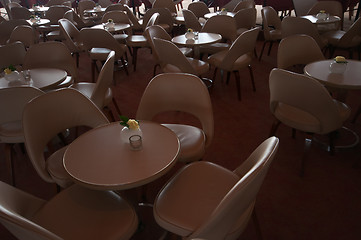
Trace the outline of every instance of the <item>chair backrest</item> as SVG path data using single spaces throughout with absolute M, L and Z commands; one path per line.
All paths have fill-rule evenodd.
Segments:
M 47 239 L 56 240 L 61 240 L 61 238 L 51 232 L 40 226 L 31 221 L 30 219 L 35 212 L 45 205 L 46 201 L 15 188 L 5 183 L 0 181 L 0 222 L 18 239 L 32 239 L 43 240 Z
M 24 69 L 41 68 L 55 68 L 64 70 L 75 79 L 77 76 L 77 69 L 76 64 L 72 56 L 70 51 L 66 45 L 63 42 L 49 41 L 46 42 L 42 42 L 38 44 L 33 45 L 27 50 L 24 61 L 23 67 Z
M 263 20 L 264 36 L 266 40 L 271 40 L 270 33 L 271 30 L 273 29 L 280 30 L 282 29 L 281 20 L 278 15 L 274 8 L 273 8 L 270 6 L 265 6 L 267 7 L 263 7 L 261 11 L 262 18 Z
M 238 175 L 240 179 L 228 192 L 204 223 L 197 228 L 188 238 L 217 239 L 226 239 L 227 234 L 231 232 L 242 216 L 248 212 L 248 219 L 243 219 L 245 222 L 242 227 L 245 228 L 253 210 L 257 195 L 272 162 L 279 148 L 279 139 L 275 137 L 270 137 L 258 146 L 252 153 L 234 172 Z
M 237 29 L 243 28 L 246 29 L 250 29 L 256 26 L 257 11 L 256 8 L 246 8 L 244 9 L 238 10 L 234 16 L 234 18 L 236 22 Z
M 110 87 L 113 80 L 114 66 L 115 52 L 111 51 L 108 56 L 100 72 L 90 99 L 100 108 L 104 107 L 104 99 L 109 88 Z
M 317 43 L 321 49 L 325 47 L 327 42 L 324 41 L 321 37 L 318 31 L 316 26 L 313 24 L 307 19 L 300 17 L 296 17 L 286 16 L 282 21 L 282 38 L 297 34 L 304 34 L 309 36 L 313 38 Z
M 26 25 L 30 26 L 28 22 L 24 19 L 14 19 L 12 20 L 4 21 L 0 23 L 0 45 L 5 45 L 10 37 L 11 34 L 13 30 L 16 26 L 22 25 Z
M 25 19 L 25 20 L 29 19 L 32 14 L 29 9 L 26 8 L 21 6 L 22 7 L 15 7 L 11 8 L 11 11 L 12 19 Z
M 4 123 L 11 123 L 20 122 L 21 124 L 23 110 L 26 104 L 32 99 L 44 93 L 44 92 L 36 88 L 27 86 L 20 86 L 18 87 L 4 88 L 0 89 L 0 126 Z M 1 135 L 0 137 L 0 143 L 1 141 Z
M 144 29 L 142 30 L 145 30 L 148 26 L 158 24 L 165 24 L 169 26 L 170 30 L 172 30 L 174 21 L 170 11 L 168 9 L 164 8 L 151 8 L 153 9 L 148 9 L 144 16 L 143 21 L 143 25 Z M 159 16 L 155 18 L 156 17 L 153 17 L 155 13 L 159 14 Z M 156 20 L 156 24 L 155 22 Z
M 80 16 L 72 10 L 67 11 L 64 15 L 63 18 L 68 19 L 70 21 L 79 29 L 83 28 L 86 25 L 82 19 L 82 18 L 78 17 Z
M 12 43 L 17 41 L 21 41 L 24 45 L 27 48 L 34 44 L 38 42 L 38 39 L 36 38 L 36 34 L 34 30 L 31 26 L 25 25 L 19 25 L 21 26 L 16 26 L 12 32 L 9 39 L 9 43 Z
M 153 38 L 155 48 L 158 56 L 159 56 L 160 63 L 162 68 L 174 68 L 174 71 L 177 72 L 188 73 L 197 75 L 197 74 L 195 70 L 191 64 L 187 59 L 185 56 L 175 44 L 169 41 L 157 38 Z
M 153 56 L 158 63 L 160 61 L 154 43 L 154 39 L 157 38 L 166 40 L 170 41 L 171 40 L 171 36 L 167 33 L 165 29 L 158 25 L 152 25 L 154 26 L 150 26 L 145 30 L 144 35 L 147 39 L 148 42 L 151 47 Z
M 137 110 L 136 118 L 143 120 L 152 120 L 157 114 L 170 111 L 179 111 L 191 114 L 199 119 L 206 137 L 206 147 L 208 147 L 213 139 L 214 129 L 213 113 L 212 106 L 208 90 L 202 80 L 196 76 L 190 74 L 180 73 L 164 73 L 156 76 L 150 81 L 144 92 Z
M 71 52 L 77 52 L 80 50 L 79 45 L 75 44 L 79 37 L 79 31 L 77 27 L 70 21 L 67 19 L 63 18 L 58 21 L 60 29 L 62 33 L 62 34 L 65 38 L 65 43 Z
M 108 22 L 108 19 L 112 19 L 115 23 L 124 23 L 131 24 L 131 22 L 126 12 L 119 10 L 111 10 L 113 11 L 109 11 L 105 12 L 102 18 L 102 23 L 104 23 Z
M 8 67 L 11 65 L 15 66 L 14 67 L 18 66 L 22 66 L 24 62 L 26 51 L 25 47 L 23 43 L 19 41 L 5 45 L 0 46 L 0 69 L 3 69 Z
M 317 1 L 318 0 L 293 0 L 293 5 L 295 10 L 296 16 L 302 16 L 307 15 L 308 12 L 311 8 Z
M 270 107 L 271 113 L 274 113 L 279 104 L 285 104 L 306 112 L 315 117 L 319 122 L 320 130 L 319 128 L 318 134 L 324 134 L 339 128 L 342 126 L 343 122 L 340 116 L 338 108 L 329 92 L 321 83 L 314 79 L 303 74 L 299 74 L 281 69 L 273 69 L 270 74 L 269 80 L 270 94 Z M 304 129 L 297 129 L 302 131 Z
M 210 11 L 207 5 L 202 1 L 194 1 L 196 2 L 191 2 L 188 6 L 188 10 L 192 11 L 197 18 L 204 17 L 205 14 L 210 13 Z
M 119 59 L 123 56 L 125 49 L 122 44 L 119 43 L 107 30 L 103 29 L 88 28 L 84 28 L 80 30 L 79 36 L 79 40 L 83 43 L 85 48 L 89 50 L 93 48 L 107 48 L 111 50 L 115 51 L 116 57 L 114 58 Z
M 88 9 L 93 9 L 96 5 L 96 3 L 94 1 L 90 0 L 83 0 L 78 2 L 78 12 L 81 18 L 85 17 L 84 16 L 84 11 Z
M 326 13 L 328 13 L 331 15 L 337 16 L 343 19 L 343 8 L 341 2 L 337 1 L 318 1 L 313 4 L 313 5 L 309 10 L 307 13 L 307 15 L 315 15 L 321 11 L 322 10 L 326 11 Z
M 23 127 L 25 139 L 25 143 L 28 155 L 35 169 L 42 179 L 48 182 L 54 182 L 45 167 L 46 165 L 44 154 L 44 150 L 51 139 L 64 130 L 78 126 L 84 126 L 94 128 L 109 123 L 106 117 L 98 107 L 87 97 L 75 89 L 67 88 L 51 91 L 40 96 L 32 100 L 25 106 L 23 114 Z
M 186 9 L 182 9 L 183 16 L 185 21 L 185 25 L 187 29 L 191 28 L 192 29 L 195 31 L 201 31 L 202 27 L 202 26 L 198 20 L 198 19 L 195 14 L 191 11 Z
M 125 6 L 123 4 L 117 3 L 115 4 L 113 4 L 106 6 L 105 12 L 114 11 L 125 11 Z
M 46 6 L 51 7 L 49 6 L 62 5 L 66 6 L 71 7 L 71 1 L 63 0 L 49 0 L 46 4 Z
M 255 8 L 255 4 L 254 0 L 245 0 L 240 2 L 234 7 L 235 8 L 231 11 L 234 12 L 238 12 L 240 10 L 250 8 Z
M 324 60 L 325 58 L 319 46 L 311 36 L 305 35 L 293 35 L 282 39 L 280 43 L 278 48 L 277 59 L 277 67 L 283 69 L 288 69 L 293 66 L 301 64 L 304 65 L 315 61 Z
M 61 5 L 53 5 L 55 6 L 50 6 L 48 10 L 45 13 L 45 18 L 49 19 L 50 20 L 50 24 L 54 24 L 57 25 L 59 19 L 63 18 L 64 14 L 68 11 L 72 9 L 71 8 L 67 6 Z
M 172 13 L 177 13 L 176 7 L 173 1 L 174 0 L 155 0 L 152 5 L 152 8 L 166 8 Z
M 127 14 L 128 16 L 128 17 L 132 23 L 133 25 L 132 29 L 135 30 L 142 30 L 143 28 L 141 24 L 139 23 L 138 18 L 134 15 L 133 11 L 128 7 L 130 6 L 124 5 L 124 12 L 125 10 Z
M 237 27 L 235 19 L 233 17 L 225 15 L 216 15 L 207 20 L 207 21 L 202 28 L 201 32 L 216 33 L 220 34 L 221 35 L 223 39 L 228 40 L 232 42 L 236 39 L 237 35 L 236 33 L 237 31 Z
M 102 7 L 107 7 L 111 5 L 115 5 L 114 4 L 111 0 L 98 0 L 98 2 L 101 6 Z
M 220 68 L 232 71 L 233 67 L 233 65 L 237 59 L 241 56 L 245 54 L 251 54 L 253 57 L 255 47 L 256 45 L 257 38 L 260 30 L 259 28 L 253 28 L 253 29 L 243 32 L 233 43 L 227 52 L 220 66 Z
M 354 45 L 353 42 L 354 38 L 358 38 L 361 38 L 361 18 L 358 18 L 350 27 L 346 32 L 340 39 L 337 44 L 338 47 L 344 47 L 346 48 L 351 46 Z M 359 39 L 355 42 L 359 43 Z

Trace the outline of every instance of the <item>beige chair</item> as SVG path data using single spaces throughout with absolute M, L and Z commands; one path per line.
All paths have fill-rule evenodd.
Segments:
M 330 56 L 333 57 L 336 49 L 341 49 L 348 50 L 349 52 L 349 58 L 353 58 L 353 49 L 357 49 L 358 53 L 358 57 L 360 60 L 360 55 L 361 33 L 361 18 L 359 18 L 353 23 L 347 31 L 337 30 L 339 31 L 331 31 L 324 34 L 322 35 L 328 40 L 330 51 Z
M 55 86 L 53 86 L 49 89 L 44 89 L 47 90 L 54 89 L 63 87 L 67 87 L 76 81 L 77 75 L 77 69 L 76 64 L 72 57 L 71 53 L 65 44 L 61 42 L 49 41 L 36 44 L 31 46 L 26 53 L 23 66 L 23 69 L 44 68 L 54 68 L 61 69 L 67 72 L 68 75 L 64 81 Z
M 115 51 L 115 55 L 116 63 L 120 60 L 122 66 L 128 76 L 128 72 L 127 65 L 124 59 L 127 59 L 127 46 L 124 44 L 120 44 L 107 30 L 103 29 L 87 28 L 82 28 L 79 34 L 79 40 L 83 43 L 84 47 L 89 53 L 89 55 L 92 61 L 91 69 L 92 71 L 92 82 L 95 82 L 95 70 L 98 70 L 97 65 L 98 62 L 102 63 L 105 62 L 108 56 L 111 51 Z
M 152 50 L 152 54 L 156 62 L 154 67 L 153 74 L 153 78 L 156 74 L 156 68 L 161 66 L 160 65 L 160 60 L 155 47 L 154 42 L 154 38 L 158 38 L 166 40 L 171 41 L 171 37 L 161 26 L 157 25 L 152 25 L 154 26 L 150 26 L 145 30 L 144 35 L 145 36 L 147 40 L 149 45 L 150 45 Z M 179 48 L 182 53 L 187 56 L 191 55 L 193 52 L 191 48 L 184 47 L 180 47 L 182 48 Z
M 30 26 L 28 22 L 24 19 L 13 19 L 15 20 L 10 20 L 1 22 L 0 25 L 0 45 L 5 45 L 10 37 L 11 34 L 13 30 L 16 26 L 22 25 L 26 25 Z
M 172 33 L 174 21 L 171 11 L 166 8 L 151 8 L 153 9 L 148 9 L 143 18 L 143 30 L 145 30 L 151 17 L 156 13 L 159 13 L 159 18 L 157 22 L 157 25 L 159 25 L 163 27 L 168 33 Z
M 131 22 L 127 15 L 127 13 L 123 11 L 117 10 L 113 10 L 115 11 L 106 11 L 102 18 L 102 23 L 104 23 L 108 22 L 108 19 L 112 19 L 114 22 L 115 23 L 120 23 L 129 24 L 131 27 Z M 126 42 L 127 37 L 132 34 L 132 31 L 130 27 L 129 29 L 118 33 L 113 34 L 113 37 L 120 43 L 125 44 Z
M 178 73 L 166 73 L 158 75 L 151 80 L 144 92 L 137 110 L 136 118 L 140 120 L 152 120 L 158 114 L 165 113 L 171 111 L 184 112 L 192 115 L 199 120 L 201 127 L 182 124 L 162 124 L 175 132 L 178 137 L 180 142 L 180 152 L 178 157 L 178 161 L 185 162 L 191 162 L 200 160 L 204 155 L 207 147 L 209 147 L 213 138 L 214 128 L 213 113 L 212 106 L 208 90 L 202 80 L 195 76 L 190 74 Z
M 256 26 L 256 22 L 257 12 L 256 8 L 246 8 L 244 9 L 238 10 L 234 16 L 234 18 L 236 22 L 237 30 L 236 32 L 237 36 L 241 35 L 243 32 L 251 29 L 255 27 Z M 249 1 L 244 1 L 247 2 L 251 2 Z
M 259 58 L 260 61 L 262 58 L 263 52 L 265 47 L 268 42 L 269 44 L 268 55 L 270 55 L 273 43 L 282 39 L 282 29 L 281 20 L 278 15 L 276 11 L 270 6 L 267 6 L 262 8 L 261 13 L 263 21 L 263 30 L 265 41 L 262 48 Z
M 25 19 L 25 20 L 29 19 L 32 14 L 29 9 L 26 8 L 21 6 L 22 7 L 12 7 L 11 10 L 12 19 Z
M 340 1 L 317 1 L 310 9 L 307 13 L 307 15 L 315 15 L 321 11 L 322 10 L 331 15 L 340 17 L 341 20 L 342 21 L 333 25 L 331 24 L 323 25 L 319 25 L 318 27 L 319 31 L 323 31 L 323 32 L 332 30 L 336 30 L 343 29 L 344 15 L 343 9 L 342 5 Z
M 296 16 L 302 16 L 307 15 L 308 12 L 312 7 L 318 0 L 293 0 L 293 3 L 295 11 Z
M 126 39 L 126 44 L 130 47 L 132 48 L 133 66 L 134 71 L 136 71 L 136 69 L 138 50 L 140 48 L 149 47 L 147 40 L 144 36 L 145 35 L 137 35 L 133 34 Z M 149 26 L 158 25 L 160 14 L 157 12 L 151 16 L 147 22 L 146 26 L 149 27 Z M 144 22 L 146 19 L 146 15 L 143 20 Z M 150 10 L 146 11 L 149 12 L 149 11 Z
M 182 10 L 182 11 L 185 23 L 186 30 L 187 29 L 193 29 L 191 30 L 196 31 L 200 32 L 202 28 L 202 24 L 200 23 L 198 19 L 192 11 L 185 9 Z
M 167 183 L 160 191 L 155 199 L 153 212 L 156 222 L 164 229 L 185 239 L 205 239 L 209 240 L 230 239 L 239 239 L 239 237 L 246 228 L 251 217 L 256 217 L 254 210 L 257 195 L 272 162 L 277 152 L 279 145 L 279 139 L 275 137 L 270 137 L 258 146 L 248 158 L 239 165 L 235 170 L 231 171 L 219 165 L 205 161 L 196 162 L 185 166 L 171 179 Z
M 75 185 L 64 190 L 49 200 L 44 200 L 21 190 L 0 182 L 0 222 L 18 239 L 41 239 L 56 240 L 65 239 L 69 240 L 80 239 L 130 239 L 136 230 L 138 225 L 138 220 L 137 215 L 132 205 L 126 200 L 115 193 L 110 191 L 100 191 L 88 189 Z
M 223 69 L 221 70 L 227 71 L 227 84 L 230 77 L 230 73 L 234 72 L 236 80 L 237 88 L 238 99 L 241 100 L 240 79 L 239 72 L 241 68 L 248 67 L 250 72 L 253 90 L 254 91 L 256 90 L 254 80 L 251 64 L 252 60 L 254 57 L 254 50 L 259 32 L 259 28 L 254 28 L 254 29 L 246 31 L 239 36 L 234 42 L 228 50 L 225 50 L 212 55 L 208 58 L 208 62 L 215 67 L 213 82 L 216 78 L 216 73 L 218 69 Z
M 281 69 L 290 70 L 294 72 L 303 73 L 303 69 L 306 64 L 317 61 L 324 60 L 325 58 L 320 48 L 316 42 L 313 38 L 307 35 L 292 35 L 281 40 L 278 48 L 277 59 L 277 67 Z M 295 69 L 298 65 L 302 65 L 300 69 Z
M 287 16 L 282 21 L 282 38 L 297 34 L 304 34 L 309 36 L 313 38 L 317 43 L 321 49 L 325 49 L 325 48 L 328 44 L 328 40 L 324 37 L 321 36 L 318 31 L 316 26 L 313 24 L 307 19 L 299 17 L 295 17 Z
M 241 10 L 249 8 L 255 8 L 255 4 L 254 0 L 243 0 L 245 1 L 240 1 L 234 8 L 232 11 L 233 12 L 239 12 L 237 11 Z
M 37 28 L 42 34 L 43 32 L 44 40 L 56 41 L 60 41 L 64 40 L 64 38 L 60 33 L 60 29 L 58 24 L 58 20 L 62 19 L 65 13 L 71 9 L 70 7 L 62 5 L 53 5 L 55 6 L 50 6 L 48 10 L 45 13 L 45 18 L 49 19 L 50 21 L 50 25 L 42 26 L 44 25 L 37 27 Z
M 24 143 L 24 136 L 22 128 L 22 116 L 23 110 L 26 104 L 33 98 L 43 94 L 41 90 L 31 87 L 12 87 L 10 88 L 4 88 L 0 89 L 0 143 L 5 143 L 5 167 L 10 176 L 10 180 L 11 184 L 15 185 L 15 178 L 12 157 L 14 153 L 14 144 L 20 143 Z
M 12 65 L 18 69 L 21 70 L 24 62 L 26 51 L 25 47 L 23 43 L 19 41 L 12 43 L 8 43 L 10 44 L 0 46 L 0 69 L 8 68 L 11 64 Z
M 124 5 L 124 11 L 127 13 L 128 17 L 132 23 L 133 24 L 132 27 L 133 32 L 145 30 L 142 25 L 142 21 L 141 21 L 135 16 L 133 12 L 128 5 Z
M 94 128 L 109 123 L 106 117 L 93 102 L 88 99 L 85 95 L 74 89 L 68 88 L 52 91 L 34 99 L 26 105 L 23 114 L 23 128 L 27 153 L 38 175 L 45 181 L 51 183 L 55 183 L 61 187 L 65 188 L 73 184 L 73 182 L 63 166 L 63 156 L 67 147 L 67 145 L 53 152 L 47 153 L 45 158 L 44 151 L 49 145 L 53 138 L 65 130 L 80 126 Z
M 89 19 L 90 20 L 85 20 L 81 18 L 80 17 L 77 13 L 72 10 L 68 10 L 64 15 L 63 18 L 67 19 L 73 23 L 79 30 L 85 27 L 90 27 L 95 25 L 95 22 L 93 20 Z
M 36 33 L 32 27 L 27 25 L 21 25 L 15 27 L 11 34 L 8 42 L 11 43 L 18 41 L 22 42 L 26 48 L 28 48 L 38 42 L 38 36 L 36 36 Z
M 237 38 L 237 27 L 236 23 L 235 18 L 225 15 L 217 15 L 207 20 L 207 21 L 202 28 L 201 32 L 214 33 L 219 33 L 222 37 L 222 41 L 217 43 L 209 44 L 210 45 L 201 46 L 200 49 L 201 54 L 206 54 L 210 55 L 220 51 L 228 49 L 231 45 L 233 41 Z
M 169 10 L 172 14 L 177 14 L 176 6 L 175 5 L 173 0 L 154 0 L 152 4 L 152 8 L 165 8 Z
M 100 16 L 93 16 L 90 14 L 88 14 L 84 11 L 86 10 L 93 9 L 96 5 L 96 3 L 94 1 L 90 0 L 82 0 L 78 2 L 78 13 L 82 20 L 84 21 L 88 21 L 90 20 L 95 21 L 100 20 Z
M 204 15 L 208 13 L 210 13 L 210 11 L 207 5 L 202 1 L 193 1 L 195 2 L 191 2 L 188 6 L 188 10 L 192 11 L 197 18 L 204 18 Z
M 273 69 L 270 74 L 269 80 L 270 94 L 270 110 L 276 119 L 272 127 L 270 135 L 273 136 L 281 122 L 282 123 L 292 128 L 306 133 L 305 144 L 305 154 L 302 159 L 301 168 L 301 175 L 303 175 L 304 169 L 304 162 L 310 146 L 312 142 L 312 134 L 328 134 L 330 137 L 329 149 L 332 155 L 334 151 L 333 138 L 335 134 L 336 130 L 340 129 L 348 118 L 350 114 L 350 109 L 347 105 L 332 98 L 326 88 L 316 80 L 303 74 L 299 74 L 280 69 Z
M 79 53 L 86 51 L 83 45 L 83 44 L 79 39 L 79 35 L 80 31 L 78 29 L 72 22 L 67 19 L 63 18 L 58 21 L 60 28 L 60 30 L 65 39 L 65 44 L 68 48 L 72 54 L 76 56 L 76 64 L 78 68 L 79 66 Z
M 188 73 L 193 74 L 197 76 L 201 76 L 209 71 L 209 63 L 194 58 L 186 57 L 178 47 L 173 43 L 169 41 L 157 38 L 153 39 L 153 40 L 157 55 L 159 56 L 160 64 L 163 72 L 170 73 Z
M 69 87 L 76 89 L 93 101 L 96 106 L 100 109 L 104 109 L 110 116 L 113 121 L 115 121 L 115 118 L 109 106 L 112 101 L 118 114 L 121 115 L 119 108 L 116 101 L 113 96 L 113 93 L 111 89 L 111 84 L 114 77 L 113 75 L 114 69 L 114 64 L 115 52 L 111 51 L 108 56 L 100 72 L 96 83 L 81 82 L 73 84 Z

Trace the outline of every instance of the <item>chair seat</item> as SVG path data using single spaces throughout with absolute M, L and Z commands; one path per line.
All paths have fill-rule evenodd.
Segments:
M 92 48 L 89 52 L 90 58 L 94 60 L 104 61 L 106 60 L 108 56 L 111 51 L 110 49 L 104 48 Z
M 148 43 L 146 38 L 142 35 L 130 35 L 132 36 L 128 36 L 128 38 L 126 40 L 127 45 L 131 47 L 144 47 L 148 46 Z
M 54 30 L 56 31 L 52 31 L 46 34 L 46 36 L 47 40 L 52 41 L 58 41 L 65 40 L 65 37 L 62 36 L 60 30 Z
M 236 174 L 222 167 L 209 162 L 201 161 L 186 165 L 161 191 L 155 201 L 153 212 L 156 220 L 159 225 L 168 230 L 181 236 L 188 236 L 203 223 L 210 218 L 213 211 L 223 198 L 237 182 L 239 178 Z
M 270 37 L 271 39 L 269 40 L 274 41 L 281 39 L 282 39 L 282 34 L 281 30 L 277 29 L 278 30 L 271 30 L 270 33 Z
M 24 142 L 23 130 L 22 125 L 22 121 L 10 121 L 12 122 L 8 122 L 2 123 L 0 125 L 0 142 L 13 143 L 19 143 Z
M 213 43 L 213 44 L 202 46 L 200 46 L 200 51 L 201 53 L 214 54 L 220 51 L 228 50 L 230 46 L 230 44 L 228 43 Z
M 118 34 L 113 34 L 113 36 L 119 43 L 124 44 L 126 43 L 126 39 L 128 38 L 128 34 L 122 33 Z
M 97 239 L 122 239 L 120 240 L 130 239 L 138 226 L 138 219 L 134 208 L 125 200 L 112 191 L 101 191 L 84 188 L 78 185 L 74 185 L 62 191 L 48 202 L 38 211 L 34 215 L 31 220 L 59 236 L 60 238 L 69 240 L 82 239 L 94 240 Z
M 196 127 L 188 125 L 176 124 L 162 124 L 166 127 L 172 130 L 177 136 L 180 142 L 180 152 L 178 161 L 187 162 L 191 162 L 200 160 L 203 156 L 205 152 L 205 136 L 204 132 L 200 129 Z
M 63 157 L 65 152 L 67 148 L 67 146 L 66 146 L 62 148 L 53 153 L 47 160 L 46 163 L 46 167 L 49 173 L 56 183 L 60 186 L 64 188 L 71 186 L 73 182 L 70 178 L 69 174 L 66 171 L 63 165 Z
M 276 118 L 286 125 L 291 127 L 305 132 L 309 132 L 321 134 L 325 133 L 323 129 L 321 128 L 320 121 L 311 114 L 289 105 L 283 103 L 279 103 L 276 109 L 274 114 Z M 339 111 L 340 116 L 343 122 L 349 117 L 351 109 L 345 104 L 334 99 L 335 104 L 336 104 Z M 339 126 L 333 130 L 335 130 L 343 126 Z
M 79 83 L 76 83 L 71 85 L 70 87 L 76 89 L 89 98 L 91 98 L 92 94 L 94 91 L 96 84 L 97 83 L 90 83 L 83 82 Z M 96 107 L 102 108 L 108 105 L 112 100 L 113 96 L 111 88 L 107 88 L 109 89 L 106 92 L 106 94 L 102 106 L 98 106 Z M 95 104 L 97 104 L 96 102 Z
M 227 49 L 226 51 L 222 51 L 214 54 L 209 57 L 208 60 L 209 64 L 210 64 L 219 68 L 221 68 L 228 71 L 234 71 L 238 70 L 247 66 L 252 62 L 252 56 L 251 58 L 250 54 L 244 54 L 239 57 L 233 64 L 234 65 L 227 66 L 222 64 L 223 60 L 228 52 Z

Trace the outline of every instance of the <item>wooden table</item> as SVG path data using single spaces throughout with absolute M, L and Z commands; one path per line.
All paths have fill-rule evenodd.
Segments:
M 38 68 L 29 70 L 30 71 L 31 81 L 29 82 L 25 82 L 22 73 L 20 74 L 22 79 L 13 81 L 8 81 L 3 77 L 0 78 L 0 88 L 8 88 L 6 87 L 29 85 L 40 89 L 45 90 L 52 87 L 57 85 L 66 79 L 67 75 L 67 72 L 63 70 L 59 69 L 47 68 Z
M 137 151 L 131 150 L 128 142 L 122 141 L 121 134 L 121 130 L 123 126 L 116 122 L 97 128 L 91 130 L 82 135 L 70 144 L 65 153 L 63 163 L 66 170 L 75 182 L 87 187 L 100 190 L 122 190 L 137 187 L 148 183 L 158 178 L 167 172 L 176 162 L 180 148 L 180 144 L 176 134 L 169 129 L 159 124 L 147 121 L 140 121 L 140 127 L 142 131 L 142 139 L 143 145 L 142 149 Z

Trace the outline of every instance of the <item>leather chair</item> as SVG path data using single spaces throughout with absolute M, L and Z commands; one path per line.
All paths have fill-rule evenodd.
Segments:
M 183 9 L 182 12 L 184 17 L 185 25 L 186 29 L 193 29 L 191 30 L 196 31 L 200 32 L 202 28 L 202 24 L 200 23 L 198 19 L 193 12 L 189 10 Z
M 257 195 L 272 162 L 277 152 L 279 144 L 278 138 L 274 137 L 270 137 L 258 146 L 248 158 L 239 165 L 235 170 L 231 171 L 223 167 L 213 163 L 205 161 L 196 162 L 189 164 L 184 167 L 170 179 L 160 191 L 155 199 L 153 211 L 154 217 L 157 223 L 164 229 L 185 239 L 205 239 L 209 240 L 228 239 L 238 239 L 241 234 L 245 230 L 252 215 L 256 216 L 254 210 Z
M 18 69 L 21 70 L 24 62 L 26 51 L 25 47 L 23 43 L 19 41 L 16 41 L 16 42 L 5 45 L 0 46 L 0 69 L 4 69 L 12 65 Z
M 11 34 L 13 30 L 16 26 L 22 25 L 26 25 L 30 26 L 28 22 L 24 19 L 13 19 L 15 20 L 10 20 L 1 22 L 0 25 L 0 45 L 5 45 L 10 37 Z
M 64 168 L 63 163 L 63 156 L 68 146 L 65 146 L 55 151 L 51 151 L 52 145 L 48 143 L 60 133 L 67 129 L 82 126 L 93 128 L 109 123 L 106 117 L 92 101 L 77 90 L 69 88 L 65 88 L 57 90 L 51 91 L 36 98 L 29 102 L 24 109 L 23 116 L 23 128 L 25 140 L 25 144 L 28 155 L 38 175 L 45 181 L 50 183 L 54 183 L 64 188 L 68 187 L 74 183 Z M 48 147 L 50 154 L 45 157 L 44 150 Z
M 88 20 L 80 18 L 80 17 L 77 13 L 72 10 L 68 10 L 64 15 L 63 18 L 67 19 L 73 23 L 79 30 L 85 27 L 90 27 L 95 25 L 95 23 L 93 20 L 89 19 Z
M 112 19 L 114 23 L 122 23 L 131 25 L 132 24 L 125 11 L 115 10 L 113 11 L 106 11 L 103 16 L 101 21 L 103 22 L 101 23 L 107 23 L 108 21 L 108 19 Z M 128 36 L 132 34 L 132 32 L 131 28 L 121 32 L 117 32 L 111 35 L 120 43 L 122 44 L 126 44 L 126 40 L 128 37 Z
M 200 1 L 193 1 L 195 2 L 191 2 L 188 6 L 188 10 L 192 11 L 197 18 L 203 18 L 204 20 L 204 15 L 208 13 L 210 13 L 210 11 L 208 7 L 205 3 L 206 2 Z
M 38 43 L 38 36 L 36 36 L 36 34 L 33 28 L 29 26 L 25 25 L 19 25 L 21 26 L 16 26 L 12 32 L 8 41 L 8 43 L 12 43 L 18 41 L 22 42 L 26 48 L 28 48 L 33 45 L 37 43 Z
M 44 200 L 21 190 L 10 186 L 3 182 L 0 182 L 0 222 L 18 239 L 42 239 L 55 240 L 66 239 L 70 240 L 81 239 L 130 239 L 136 230 L 138 225 L 138 218 L 132 205 L 126 200 L 115 193 L 110 191 L 100 191 L 87 189 L 77 185 L 75 185 L 64 190 L 49 200 Z
M 177 13 L 176 6 L 173 0 L 154 0 L 152 4 L 152 8 L 167 8 L 171 13 L 176 15 Z
M 196 123 L 194 125 L 165 123 L 163 125 L 176 133 L 180 142 L 180 152 L 178 157 L 178 161 L 187 163 L 200 160 L 204 155 L 206 150 L 210 145 L 213 139 L 214 129 L 213 113 L 212 106 L 208 90 L 202 80 L 195 76 L 190 74 L 180 73 L 166 73 L 155 76 L 150 82 L 144 92 L 137 110 L 136 118 L 140 120 L 154 120 L 157 114 L 166 113 L 170 111 L 175 111 L 191 114 L 201 123 L 199 128 Z
M 254 0 L 243 0 L 245 1 L 241 1 L 233 8 L 232 12 L 237 12 L 244 9 L 251 8 L 255 8 L 255 4 Z
M 239 73 L 241 68 L 248 67 L 250 72 L 253 89 L 254 92 L 256 90 L 254 80 L 251 64 L 252 60 L 254 56 L 254 51 L 256 43 L 257 38 L 259 33 L 259 28 L 254 28 L 254 29 L 246 31 L 243 33 L 236 39 L 228 50 L 225 50 L 212 55 L 208 58 L 208 62 L 215 67 L 213 79 L 215 82 L 217 69 L 221 69 L 227 71 L 227 84 L 229 81 L 231 71 L 235 74 L 236 81 L 237 87 L 237 91 L 238 99 L 241 100 L 240 80 Z
M 234 18 L 236 22 L 237 30 L 236 32 L 237 36 L 241 35 L 243 32 L 251 29 L 255 27 L 256 26 L 256 22 L 257 12 L 256 8 L 246 8 L 244 9 L 238 10 L 234 16 Z M 244 1 L 247 2 L 251 2 L 249 1 Z
M 20 6 L 21 7 L 12 7 L 11 10 L 12 19 L 23 19 L 28 20 L 32 14 L 29 9 L 28 9 L 24 7 Z

